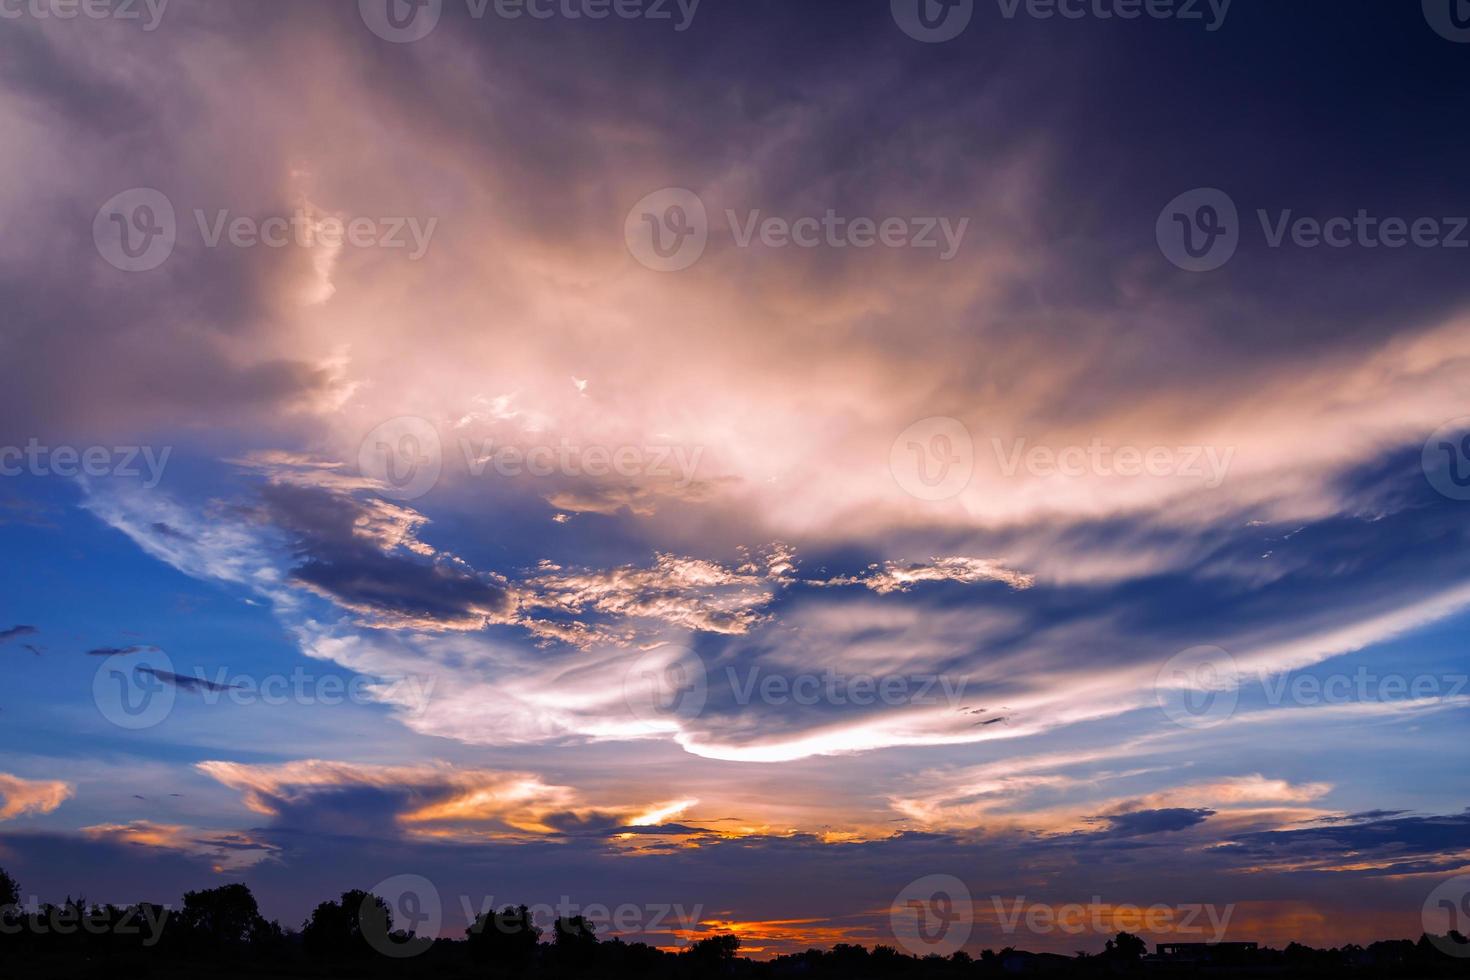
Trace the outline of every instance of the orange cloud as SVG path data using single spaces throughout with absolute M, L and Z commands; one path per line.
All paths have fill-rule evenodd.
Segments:
M 61 781 L 31 780 L 0 772 L 0 796 L 5 800 L 0 807 L 0 820 L 7 820 L 30 814 L 45 814 L 54 811 L 66 800 L 74 795 L 74 788 L 71 784 Z

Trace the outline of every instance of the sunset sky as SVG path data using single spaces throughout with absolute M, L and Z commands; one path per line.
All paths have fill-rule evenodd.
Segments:
M 447 937 L 489 901 L 637 907 L 622 935 L 666 946 L 732 929 L 757 957 L 844 941 L 927 949 L 900 926 L 908 898 L 948 890 L 966 921 L 951 946 L 1095 951 L 1129 905 L 1172 910 L 1151 938 L 1342 942 L 1419 936 L 1432 891 L 1470 870 L 1470 275 L 1469 37 L 1434 4 L 1198 0 L 1127 18 L 1128 0 L 1031 4 L 1006 0 L 499 0 L 161 1 L 64 19 L 50 0 L 0 4 L 0 118 L 7 178 L 0 186 L 0 648 L 0 861 L 29 899 L 176 902 L 185 890 L 244 880 L 269 915 L 294 928 L 321 899 L 407 877 L 432 884 Z M 1086 907 L 1087 930 L 1032 928 L 1015 909 Z M 1179 911 L 1198 906 L 1203 936 L 1178 931 Z

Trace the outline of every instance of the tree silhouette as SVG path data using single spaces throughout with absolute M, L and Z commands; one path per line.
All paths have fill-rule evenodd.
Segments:
M 525 965 L 537 951 L 542 933 L 534 924 L 527 906 L 506 906 L 501 912 L 488 912 L 479 916 L 466 932 L 471 959 L 478 964 L 500 967 L 515 968 Z
M 0 869 L 0 910 L 8 910 L 19 906 L 19 885 L 4 869 Z
M 187 893 L 177 920 L 194 945 L 221 948 L 239 947 L 269 941 L 280 931 L 260 915 L 256 900 L 248 887 L 242 884 L 233 884 L 207 890 Z
M 302 928 L 303 945 L 309 954 L 323 958 L 361 958 L 373 952 L 364 934 L 387 938 L 391 934 L 393 923 L 391 909 L 382 898 L 356 888 L 342 894 L 339 902 L 326 901 L 318 905 Z
M 1142 938 L 1127 932 L 1119 932 L 1115 939 L 1108 940 L 1105 945 L 1105 950 L 1103 955 L 1107 958 L 1125 962 L 1140 962 L 1147 952 L 1147 943 Z
M 698 940 L 684 954 L 701 967 L 713 969 L 721 969 L 733 962 L 740 948 L 740 939 L 734 935 L 720 935 Z

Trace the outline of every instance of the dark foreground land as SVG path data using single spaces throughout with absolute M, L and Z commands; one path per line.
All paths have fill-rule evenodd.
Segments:
M 1141 938 L 1120 932 L 1100 954 L 1069 957 L 1010 949 L 917 958 L 885 946 L 841 945 L 757 962 L 741 956 L 737 936 L 711 935 L 676 953 L 616 939 L 600 940 L 591 924 L 579 916 L 557 919 L 549 930 L 538 929 L 524 905 L 485 914 L 459 939 L 422 940 L 394 926 L 392 911 L 380 898 L 358 890 L 319 905 L 298 932 L 264 920 L 249 889 L 239 884 L 187 894 L 177 911 L 155 905 L 95 906 L 80 900 L 28 909 L 15 905 L 13 883 L 0 872 L 0 909 L 0 979 L 81 980 L 108 978 L 481 978 L 487 980 L 699 980 L 718 977 L 733 980 L 889 980 L 974 980 L 1043 974 L 1050 977 L 1245 977 L 1470 978 L 1470 941 L 1457 933 L 1319 951 L 1296 943 L 1283 950 L 1253 948 L 1253 944 L 1201 945 L 1150 952 Z

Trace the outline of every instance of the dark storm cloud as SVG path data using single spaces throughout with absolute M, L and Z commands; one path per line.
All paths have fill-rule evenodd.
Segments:
M 1164 809 L 1144 810 L 1093 818 L 1110 824 L 1103 834 L 1129 837 L 1174 832 L 1194 827 L 1215 815 L 1215 811 L 1205 808 L 1166 808 Z
M 126 647 L 102 647 L 90 649 L 85 653 L 89 656 L 105 657 L 130 655 L 158 649 L 151 645 L 131 645 Z
M 1266 860 L 1286 861 L 1355 859 L 1406 862 L 1438 855 L 1452 855 L 1470 848 L 1470 810 L 1459 814 L 1367 820 L 1363 822 L 1294 830 L 1268 831 L 1241 836 L 1219 849 L 1230 859 L 1239 861 Z M 1429 862 L 1430 866 L 1439 867 L 1444 863 Z
M 4 643 L 23 636 L 35 635 L 40 631 L 35 627 L 30 625 L 20 624 L 5 630 L 0 630 L 0 643 Z
M 440 557 L 433 560 L 394 549 L 396 542 L 371 536 L 372 526 L 401 519 L 397 512 L 373 512 L 382 502 L 365 502 L 331 489 L 276 483 L 262 488 L 263 505 L 258 517 L 289 534 L 298 563 L 292 572 L 293 579 L 347 608 L 388 622 L 458 629 L 499 615 L 510 609 L 507 591 L 460 563 Z

